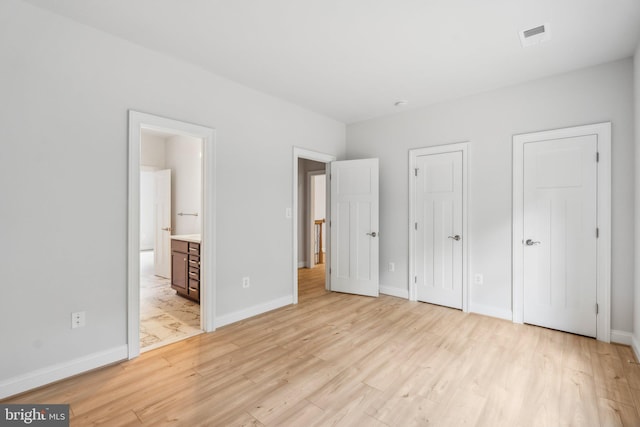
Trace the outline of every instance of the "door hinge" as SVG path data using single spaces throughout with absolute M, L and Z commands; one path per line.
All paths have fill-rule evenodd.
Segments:
M 415 167 L 414 172 L 414 173 L 417 178 L 418 174 L 418 170 L 420 169 L 416 168 Z
M 414 224 L 414 229 L 417 230 L 418 230 L 418 224 L 416 221 Z
M 414 283 L 417 283 L 417 276 L 414 276 Z
M 600 156 L 599 152 L 596 152 L 596 162 L 599 162 L 600 158 Z
M 329 274 L 331 275 L 332 270 L 333 269 L 329 268 Z
M 595 306 L 596 310 L 596 314 L 599 314 L 599 307 L 597 303 L 596 304 L 596 308 Z
M 596 238 L 599 238 L 599 228 L 596 228 Z

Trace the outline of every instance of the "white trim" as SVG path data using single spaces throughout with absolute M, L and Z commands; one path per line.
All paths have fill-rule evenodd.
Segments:
M 417 288 L 413 279 L 416 275 L 415 256 L 415 232 L 413 224 L 416 222 L 415 211 L 415 178 L 414 171 L 416 167 L 417 158 L 420 156 L 440 154 L 454 152 L 462 152 L 463 161 L 462 168 L 463 179 L 462 183 L 463 187 L 462 193 L 463 205 L 462 222 L 463 220 L 462 231 L 463 258 L 462 265 L 462 312 L 468 312 L 470 299 L 469 290 L 468 266 L 469 262 L 468 252 L 470 236 L 468 228 L 469 207 L 468 202 L 469 196 L 468 173 L 469 155 L 468 157 L 469 142 L 456 143 L 441 145 L 409 150 L 409 220 L 408 224 L 409 242 L 409 281 L 408 285 L 409 299 L 413 301 L 417 301 Z
M 216 146 L 214 129 L 202 126 L 130 110 L 129 115 L 129 152 L 128 207 L 128 309 L 127 328 L 128 358 L 134 358 L 140 354 L 139 335 L 140 305 L 139 294 L 139 190 L 141 128 L 194 137 L 202 139 L 202 202 L 201 291 L 201 326 L 206 333 L 215 330 L 215 320 L 216 266 L 216 190 L 215 157 Z
M 597 178 L 597 210 L 598 226 L 600 234 L 597 240 L 597 301 L 600 311 L 597 317 L 596 339 L 609 343 L 611 334 L 610 328 L 611 274 L 611 122 L 545 131 L 513 136 L 513 220 L 512 227 L 513 305 L 513 323 L 523 323 L 523 285 L 523 192 L 515 190 L 523 188 L 524 176 L 523 177 L 524 144 L 533 142 L 590 135 L 597 135 L 599 158 Z
M 2 399 L 57 381 L 117 362 L 126 360 L 128 356 L 128 350 L 126 345 L 122 345 L 114 348 L 98 352 L 40 369 L 8 379 L 0 381 L 0 399 Z
M 308 242 L 306 254 L 308 267 L 312 268 L 316 265 L 314 257 L 314 239 L 315 235 L 314 230 L 315 220 L 314 216 L 315 210 L 315 186 L 311 177 L 315 176 L 326 175 L 326 170 L 318 170 L 316 171 L 308 171 L 306 175 L 307 185 L 306 189 L 308 197 L 307 202 L 307 228 Z M 325 202 L 325 208 L 326 206 L 326 200 Z
M 292 299 L 290 296 L 286 296 L 273 300 L 224 315 L 216 318 L 216 326 L 220 327 L 246 319 L 292 304 Z
M 298 274 L 297 270 L 298 260 L 298 160 L 302 158 L 329 164 L 337 159 L 335 156 L 304 149 L 297 147 L 293 147 L 293 159 L 292 192 L 292 287 L 292 304 L 298 304 Z M 329 258 L 330 248 L 330 241 L 329 233 L 326 233 L 327 237 L 326 247 L 327 249 L 325 264 L 325 268 L 328 273 L 330 266 Z M 327 179 L 327 206 L 329 206 L 329 199 L 330 195 L 329 188 L 329 179 Z M 327 289 L 330 289 L 330 275 L 326 274 Z M 327 221 L 331 220 L 328 215 Z
M 487 316 L 492 317 L 503 319 L 511 321 L 512 319 L 512 311 L 507 309 L 499 308 L 471 302 L 469 308 L 469 312 Z
M 391 296 L 405 299 L 409 299 L 409 293 L 408 289 L 402 289 L 397 287 L 391 286 L 380 285 L 379 288 L 379 293 Z
M 631 346 L 633 341 L 633 334 L 630 332 L 615 330 L 612 329 L 611 331 L 610 342 L 615 343 L 622 344 Z
M 636 361 L 640 361 L 640 342 L 637 338 L 635 334 L 633 334 L 630 346 L 634 352 L 636 359 Z
M 303 268 L 305 268 L 307 264 L 307 262 L 305 261 L 299 261 L 298 264 L 298 269 Z

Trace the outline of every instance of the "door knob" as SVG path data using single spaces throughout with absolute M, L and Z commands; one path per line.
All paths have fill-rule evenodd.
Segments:
M 531 246 L 536 245 L 541 243 L 538 241 L 534 241 L 531 239 L 527 239 L 525 243 L 527 246 Z
M 377 233 L 376 232 L 373 232 L 369 233 L 365 233 L 368 235 L 372 237 L 376 237 L 377 235 Z
M 454 236 L 448 236 L 448 238 L 452 239 L 456 241 L 457 241 L 461 240 L 461 236 L 460 235 L 456 235 Z

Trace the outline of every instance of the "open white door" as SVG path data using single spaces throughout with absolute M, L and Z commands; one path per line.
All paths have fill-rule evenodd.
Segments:
M 156 189 L 155 206 L 155 237 L 154 260 L 154 271 L 155 275 L 170 279 L 171 269 L 171 170 L 168 169 L 155 172 Z
M 342 292 L 377 297 L 379 293 L 379 259 L 378 226 L 379 220 L 378 159 L 365 159 L 361 160 L 337 161 L 331 163 L 331 256 L 331 291 Z

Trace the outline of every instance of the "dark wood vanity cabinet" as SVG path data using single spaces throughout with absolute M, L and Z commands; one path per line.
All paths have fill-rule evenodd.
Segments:
M 173 239 L 172 242 L 172 257 L 171 287 L 177 291 L 180 295 L 199 302 L 200 298 L 200 243 Z

